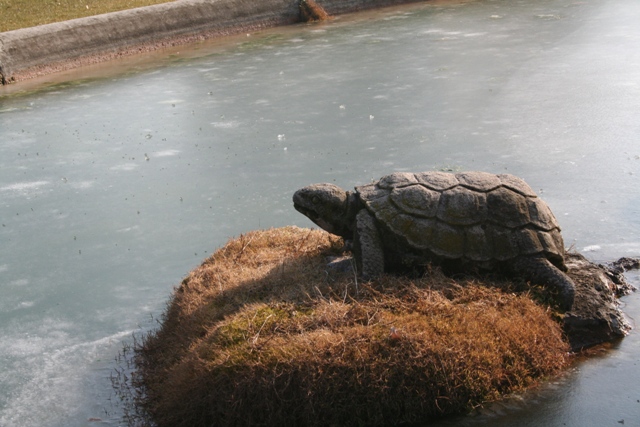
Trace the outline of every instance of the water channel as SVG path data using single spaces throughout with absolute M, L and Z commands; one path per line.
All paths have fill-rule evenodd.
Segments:
M 291 194 L 302 185 L 326 180 L 349 188 L 393 171 L 472 170 L 513 173 L 526 179 L 552 207 L 563 229 L 565 242 L 597 261 L 640 255 L 640 1 L 635 0 L 479 0 L 434 2 L 342 17 L 325 24 L 293 26 L 198 45 L 0 89 L 0 427 L 121 425 L 121 413 L 109 381 L 121 347 L 131 343 L 131 335 L 153 327 L 172 289 L 186 273 L 228 239 L 248 230 L 288 225 L 313 225 L 291 208 Z M 491 406 L 474 416 L 444 421 L 447 426 L 599 426 L 640 425 L 640 332 L 636 331 L 600 355 L 579 363 L 567 375 L 518 400 Z M 640 315 L 640 294 L 623 298 L 624 309 L 632 321 Z M 629 274 L 630 281 L 640 286 L 640 276 Z

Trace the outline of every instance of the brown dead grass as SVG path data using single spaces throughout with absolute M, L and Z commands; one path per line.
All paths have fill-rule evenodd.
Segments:
M 463 411 L 534 384 L 537 380 L 555 374 L 566 365 L 568 348 L 559 326 L 545 308 L 536 305 L 531 299 L 476 282 L 457 283 L 437 272 L 419 280 L 386 276 L 373 283 L 359 283 L 352 274 L 327 270 L 325 255 L 339 250 L 342 242 L 321 231 L 290 227 L 249 233 L 229 242 L 186 277 L 171 299 L 161 327 L 137 349 L 136 385 L 143 393 L 138 405 L 159 426 L 199 426 L 390 425 L 427 420 Z

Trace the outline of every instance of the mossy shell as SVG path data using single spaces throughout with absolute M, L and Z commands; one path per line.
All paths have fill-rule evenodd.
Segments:
M 491 264 L 496 261 L 506 261 L 522 255 L 543 255 L 558 267 L 564 266 L 564 245 L 559 226 L 551 210 L 521 178 L 507 174 L 496 175 L 482 172 L 471 172 L 454 174 L 441 172 L 395 173 L 384 177 L 372 184 L 356 187 L 356 192 L 367 208 L 384 228 L 403 240 L 414 250 L 426 251 L 444 259 L 463 259 Z

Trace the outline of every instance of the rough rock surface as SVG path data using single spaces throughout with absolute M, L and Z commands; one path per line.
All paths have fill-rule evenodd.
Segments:
M 623 258 L 608 265 L 600 265 L 592 263 L 580 254 L 569 253 L 565 260 L 569 270 L 567 274 L 572 278 L 576 286 L 575 300 L 571 311 L 565 314 L 563 321 L 564 329 L 573 350 L 578 350 L 601 343 L 624 337 L 630 330 L 631 326 L 620 309 L 617 298 L 632 292 L 636 289 L 625 281 L 623 274 L 626 270 L 640 267 L 639 259 Z

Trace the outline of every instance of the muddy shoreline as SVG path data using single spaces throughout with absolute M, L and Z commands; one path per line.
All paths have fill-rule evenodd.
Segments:
M 0 33 L 0 83 L 7 84 L 132 55 L 219 37 L 297 23 L 303 20 L 300 13 L 299 0 L 266 0 L 259 2 L 244 0 L 177 0 L 172 2 L 29 28 Z M 421 0 L 319 0 L 318 4 L 331 15 L 336 15 L 389 6 L 416 2 Z

